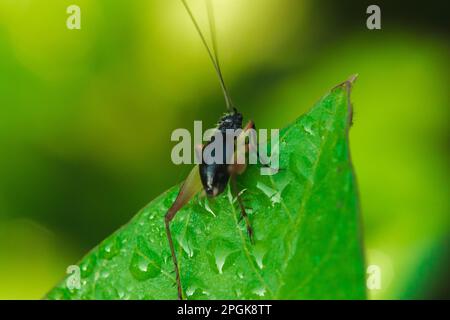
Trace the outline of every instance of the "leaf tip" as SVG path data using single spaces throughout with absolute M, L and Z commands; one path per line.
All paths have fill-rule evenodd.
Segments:
M 351 93 L 353 84 L 357 79 L 360 75 L 356 73 L 357 74 L 353 74 L 350 76 L 343 82 L 335 86 L 331 91 L 337 90 L 342 88 L 342 89 L 346 90 L 347 96 L 348 114 L 348 118 L 347 123 L 348 121 L 348 127 L 351 127 L 353 124 L 353 107 L 350 98 Z
M 359 76 L 359 74 L 357 73 L 352 75 L 347 79 L 346 83 L 347 82 L 350 82 L 348 83 L 352 84 L 356 81 Z
M 340 88 L 344 88 L 351 89 L 352 86 L 359 76 L 359 74 L 355 73 L 357 74 L 352 74 L 352 75 L 348 77 L 348 79 L 335 86 L 332 90 L 334 90 Z

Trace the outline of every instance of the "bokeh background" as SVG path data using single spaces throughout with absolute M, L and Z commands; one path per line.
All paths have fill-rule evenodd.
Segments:
M 204 49 L 179 0 L 0 0 L 0 299 L 39 299 L 63 276 L 67 266 L 74 263 L 106 236 L 125 223 L 144 205 L 166 189 L 182 180 L 189 167 L 172 165 L 170 133 L 177 127 L 193 128 L 193 120 L 203 120 L 211 127 L 225 108 L 217 80 Z M 370 297 L 386 299 L 449 298 L 449 208 L 449 47 L 447 27 L 449 10 L 443 1 L 410 2 L 376 1 L 382 11 L 382 30 L 370 31 L 366 27 L 368 1 L 294 0 L 215 0 L 218 41 L 225 77 L 235 102 L 246 117 L 254 119 L 260 128 L 281 128 L 301 115 L 329 89 L 355 72 L 359 74 L 352 98 L 355 110 L 351 139 L 352 156 L 359 183 L 368 263 L 381 265 L 383 288 L 369 292 Z M 82 15 L 81 30 L 68 30 L 66 8 L 71 4 L 80 5 Z M 193 10 L 206 29 L 206 12 L 203 0 L 190 0 Z

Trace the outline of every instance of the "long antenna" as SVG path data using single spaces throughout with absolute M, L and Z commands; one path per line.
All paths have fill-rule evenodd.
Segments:
M 189 15 L 203 43 L 212 62 L 220 81 L 221 88 L 223 93 L 228 111 L 232 111 L 235 110 L 231 99 L 226 86 L 220 66 L 219 60 L 217 52 L 217 47 L 215 33 L 215 23 L 213 10 L 211 0 L 206 0 L 207 4 L 209 24 L 213 47 L 213 50 L 211 50 L 195 18 L 186 1 L 187 0 L 181 0 Z

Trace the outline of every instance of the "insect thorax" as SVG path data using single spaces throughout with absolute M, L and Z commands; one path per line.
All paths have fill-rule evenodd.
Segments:
M 243 118 L 241 113 L 235 111 L 233 112 L 224 114 L 217 125 L 217 127 L 221 132 L 225 133 L 226 130 L 229 129 L 237 130 L 242 128 L 242 122 Z

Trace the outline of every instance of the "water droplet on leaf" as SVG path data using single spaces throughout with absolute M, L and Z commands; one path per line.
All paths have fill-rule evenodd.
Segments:
M 95 267 L 97 260 L 96 253 L 92 253 L 89 255 L 81 261 L 80 266 L 81 277 L 83 278 L 87 278 L 90 274 L 91 275 Z
M 239 251 L 236 247 L 236 245 L 227 240 L 223 239 L 219 239 L 215 241 L 208 244 L 208 260 L 213 271 L 217 272 L 221 274 L 233 264 L 239 254 Z
M 303 127 L 304 131 L 308 134 L 314 136 L 314 132 L 312 128 L 311 129 L 311 125 L 307 124 L 304 124 Z
M 263 269 L 264 267 L 263 260 L 266 253 L 266 249 L 260 244 L 256 244 L 253 248 L 252 253 L 253 256 L 257 265 L 260 269 Z
M 140 281 L 148 280 L 146 279 L 153 278 L 159 275 L 161 271 L 161 259 L 159 255 L 149 248 L 145 241 L 144 237 L 138 237 L 137 244 L 132 256 L 129 269 L 134 278 Z
M 255 294 L 261 297 L 263 297 L 265 295 L 266 291 L 266 290 L 263 286 L 262 288 L 258 288 L 252 291 Z
M 216 215 L 210 207 L 208 202 L 206 198 L 205 197 L 204 207 L 205 209 L 215 217 L 216 217 Z
M 182 237 L 181 236 L 177 238 L 177 239 L 182 248 L 189 258 L 192 258 L 194 254 L 194 250 L 190 242 L 187 237 L 188 236 Z
M 116 237 L 115 238 L 109 239 L 108 239 L 104 242 L 100 248 L 100 257 L 104 259 L 110 260 L 117 255 L 120 251 L 120 243 Z

